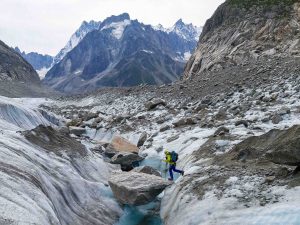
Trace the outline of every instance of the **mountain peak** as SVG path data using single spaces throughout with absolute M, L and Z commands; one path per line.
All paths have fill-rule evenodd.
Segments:
M 21 54 L 21 49 L 20 51 L 19 47 L 16 46 L 14 49 L 17 53 Z
M 202 27 L 198 27 L 193 25 L 192 23 L 188 24 L 184 23 L 182 19 L 179 19 L 174 25 L 174 26 L 168 29 L 168 32 L 172 32 L 187 40 L 198 40 L 201 32 L 202 31 Z
M 181 18 L 175 23 L 175 26 L 180 26 L 185 25 L 185 24 Z
M 100 21 L 98 22 L 97 22 L 93 20 L 92 20 L 88 22 L 86 21 L 84 21 L 82 22 L 80 28 L 76 31 L 79 31 L 83 29 L 94 29 L 98 28 L 101 23 Z
M 125 13 L 120 14 L 118 17 L 122 18 L 122 20 L 127 20 L 125 19 L 130 20 L 130 18 L 129 14 L 125 12 Z
M 115 16 L 117 15 L 113 15 L 105 19 L 101 25 L 101 27 L 103 27 L 107 25 L 112 23 L 121 22 L 126 20 L 130 20 L 130 17 L 128 13 L 124 13 L 122 14 Z

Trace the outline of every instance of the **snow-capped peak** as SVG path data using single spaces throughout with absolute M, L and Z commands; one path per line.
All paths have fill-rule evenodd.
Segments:
M 121 39 L 124 31 L 126 27 L 132 23 L 132 22 L 128 13 L 124 13 L 116 16 L 114 15 L 107 18 L 102 22 L 93 21 L 87 22 L 88 21 L 83 21 L 79 29 L 73 34 L 68 42 L 64 48 L 56 55 L 54 59 L 54 63 L 57 63 L 63 59 L 66 55 L 70 51 L 77 46 L 86 35 L 88 33 L 94 30 L 101 30 L 111 29 L 111 35 L 117 39 Z M 189 42 L 193 42 L 198 40 L 203 27 L 197 27 L 192 24 L 185 24 L 180 18 L 172 27 L 168 28 L 162 27 L 164 26 L 160 24 L 156 26 L 151 26 L 155 31 L 159 30 L 165 33 L 173 33 L 177 34 L 181 38 L 186 40 Z
M 103 21 L 99 28 L 100 29 L 104 28 L 102 27 L 108 26 L 113 23 L 116 23 L 121 22 L 126 20 L 130 20 L 130 17 L 128 13 L 123 13 L 123 14 L 116 16 L 114 15 L 107 18 Z
M 54 63 L 58 63 L 65 55 L 75 47 L 77 46 L 80 41 L 84 38 L 86 34 L 93 30 L 94 30 L 98 29 L 101 23 L 100 21 L 98 22 L 92 20 L 92 21 L 89 22 L 83 21 L 81 25 L 77 31 L 73 34 L 68 42 L 62 50 L 56 55 L 54 59 Z
M 127 19 L 123 20 L 125 21 L 115 22 L 111 23 L 107 25 L 100 29 L 103 30 L 112 28 L 112 35 L 117 39 L 121 39 L 121 38 L 126 27 L 127 26 L 131 24 L 131 21 Z
M 193 25 L 192 23 L 188 24 L 185 24 L 182 19 L 179 19 L 172 27 L 168 28 L 163 27 L 161 24 L 156 25 L 151 27 L 155 30 L 159 30 L 163 32 L 172 33 L 172 32 L 175 33 L 182 38 L 189 41 L 196 40 L 197 42 L 202 31 L 202 27 L 198 27 Z
M 202 31 L 202 27 L 198 27 L 193 25 L 192 23 L 188 24 L 186 24 L 181 20 L 183 19 L 179 19 L 174 25 L 174 26 L 168 29 L 169 32 L 173 32 L 180 36 L 181 37 L 187 40 L 198 40 L 200 35 Z
M 162 32 L 167 32 L 168 29 L 164 28 L 163 25 L 159 24 L 155 26 L 153 26 L 151 27 L 155 30 L 164 31 Z

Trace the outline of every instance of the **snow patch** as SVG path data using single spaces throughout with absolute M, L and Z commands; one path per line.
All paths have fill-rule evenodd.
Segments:
M 185 52 L 184 55 L 184 60 L 188 61 L 191 56 L 191 52 Z
M 38 74 L 40 78 L 40 79 L 44 79 L 44 78 L 47 73 L 51 68 L 51 67 L 48 68 L 44 67 L 41 69 L 36 71 Z
M 153 54 L 153 51 L 147 50 L 145 50 L 145 49 L 141 51 L 151 54 Z
M 126 27 L 131 24 L 131 21 L 129 20 L 123 20 L 125 21 L 111 23 L 111 24 L 105 26 L 100 30 L 110 29 L 108 28 L 113 28 L 112 35 L 117 39 L 121 39 L 121 38 L 123 35 L 123 33 Z

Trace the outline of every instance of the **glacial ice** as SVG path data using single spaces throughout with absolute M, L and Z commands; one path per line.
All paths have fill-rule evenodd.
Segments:
M 88 155 L 84 158 L 70 158 L 67 156 L 59 156 L 34 145 L 25 139 L 18 131 L 28 130 L 33 128 L 40 124 L 51 125 L 43 116 L 35 106 L 38 104 L 25 99 L 11 99 L 0 96 L 0 224 L 6 224 L 15 223 L 19 225 L 38 224 L 59 224 L 64 225 L 71 224 L 75 225 L 90 224 L 97 224 L 102 225 L 113 224 L 122 213 L 122 210 L 118 204 L 113 198 L 107 183 L 108 176 L 110 168 L 103 160 L 100 156 L 88 151 Z

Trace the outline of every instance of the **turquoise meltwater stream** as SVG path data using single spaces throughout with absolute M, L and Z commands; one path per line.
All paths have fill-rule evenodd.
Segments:
M 120 219 L 115 225 L 163 225 L 163 222 L 157 213 L 153 213 L 154 209 L 158 207 L 160 203 L 158 202 L 152 202 L 148 204 L 141 206 L 130 206 L 126 205 L 124 208 L 124 213 L 122 217 Z M 141 162 L 140 166 L 150 166 L 156 169 L 162 173 L 162 177 L 166 179 L 167 172 L 165 171 L 167 167 L 166 166 L 164 162 L 162 162 L 162 160 L 158 158 L 147 158 Z

